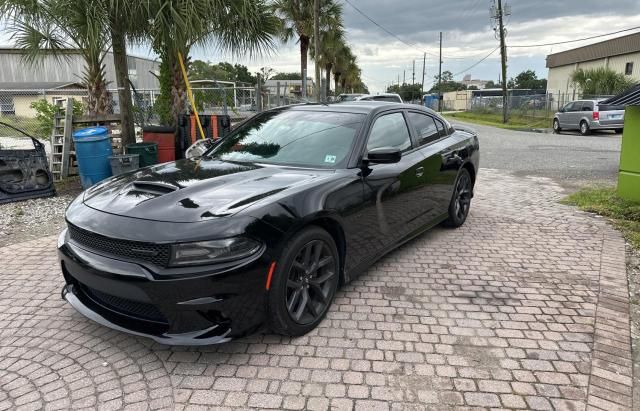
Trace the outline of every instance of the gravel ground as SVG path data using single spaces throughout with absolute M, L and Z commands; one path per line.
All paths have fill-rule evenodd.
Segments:
M 54 234 L 60 231 L 64 226 L 64 212 L 67 206 L 81 190 L 79 182 L 73 180 L 66 184 L 57 188 L 57 194 L 53 197 L 33 199 L 0 205 L 0 247 Z

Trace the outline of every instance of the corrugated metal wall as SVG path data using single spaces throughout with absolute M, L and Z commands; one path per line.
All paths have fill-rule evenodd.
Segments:
M 78 55 L 72 54 L 60 59 L 50 56 L 46 56 L 42 63 L 32 66 L 24 62 L 21 54 L 12 51 L 0 50 L 0 82 L 22 83 L 29 82 L 81 82 L 84 65 L 82 58 Z M 160 87 L 157 79 L 148 71 L 159 71 L 159 62 L 135 57 L 131 57 L 135 62 L 135 74 L 132 79 L 137 89 L 154 89 Z M 115 88 L 115 70 L 112 53 L 108 53 L 105 59 L 106 77 L 110 83 L 109 87 Z

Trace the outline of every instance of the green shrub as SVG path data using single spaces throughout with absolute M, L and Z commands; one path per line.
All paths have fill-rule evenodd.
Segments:
M 37 129 L 38 134 L 42 137 L 48 139 L 50 136 L 55 116 L 59 109 L 63 114 L 65 110 L 65 107 L 60 108 L 56 105 L 48 102 L 45 98 L 38 100 L 31 103 L 30 107 L 36 111 Z M 84 112 L 83 104 L 80 101 L 73 99 L 73 116 L 82 116 Z

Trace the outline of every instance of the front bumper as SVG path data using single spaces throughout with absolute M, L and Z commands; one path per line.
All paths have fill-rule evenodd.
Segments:
M 206 345 L 220 343 L 254 332 L 264 324 L 266 307 L 265 283 L 269 265 L 269 261 L 264 255 L 239 267 L 219 269 L 213 266 L 203 272 L 201 266 L 197 276 L 190 275 L 165 277 L 152 270 L 149 266 L 102 255 L 81 247 L 68 238 L 66 231 L 61 234 L 58 244 L 58 254 L 66 284 L 62 291 L 62 297 L 79 312 L 95 322 L 114 329 L 136 335 L 147 337 L 165 345 Z

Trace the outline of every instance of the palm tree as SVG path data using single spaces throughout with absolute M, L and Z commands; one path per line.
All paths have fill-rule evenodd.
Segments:
M 295 38 L 299 44 L 301 61 L 301 75 L 303 79 L 307 76 L 307 67 L 308 53 L 313 33 L 313 1 L 305 0 L 275 0 L 272 4 L 273 11 L 281 21 L 281 29 L 280 36 L 285 43 Z M 342 6 L 334 2 L 334 0 L 320 0 L 320 26 L 325 29 L 320 31 L 330 31 L 330 28 L 342 27 Z
M 88 91 L 87 112 L 91 115 L 107 113 L 111 108 L 111 97 L 108 91 L 104 64 L 109 38 L 104 25 L 105 11 L 101 3 L 88 0 L 52 0 L 34 1 L 0 0 L 0 12 L 8 21 L 8 28 L 17 47 L 25 50 L 25 59 L 28 64 L 41 64 L 48 55 L 52 55 L 59 59 L 69 58 L 71 49 L 77 49 L 84 61 L 85 65 L 82 80 Z
M 237 53 L 259 54 L 272 48 L 272 39 L 278 32 L 279 26 L 277 20 L 264 0 L 148 0 L 145 4 L 147 8 L 148 19 L 147 34 L 153 48 L 162 58 L 161 77 L 166 76 L 170 85 L 171 121 L 175 126 L 180 115 L 185 112 L 186 90 L 178 58 L 179 53 L 184 57 L 187 70 L 190 63 L 189 54 L 193 46 L 217 47 L 222 50 Z
M 317 58 L 320 65 L 325 71 L 326 81 L 326 95 L 330 95 L 331 83 L 331 77 L 332 71 L 338 59 L 338 54 L 342 52 L 344 48 L 344 32 L 341 26 L 327 31 L 321 32 L 320 49 L 319 55 L 317 56 L 312 42 L 310 49 L 310 56 L 315 60 Z
M 608 68 L 595 68 L 593 69 L 578 69 L 573 72 L 571 76 L 572 82 L 580 87 L 584 96 L 610 95 L 621 93 L 634 85 L 633 81 L 622 74 Z

